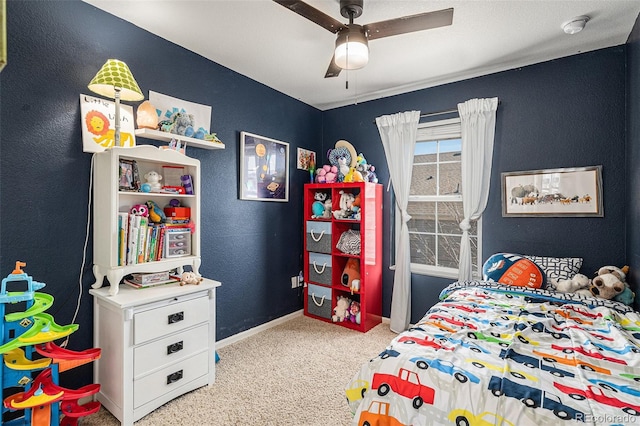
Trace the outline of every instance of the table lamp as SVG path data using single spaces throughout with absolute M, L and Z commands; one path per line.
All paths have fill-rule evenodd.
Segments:
M 139 101 L 144 99 L 144 96 L 127 65 L 122 61 L 115 59 L 108 59 L 88 85 L 89 90 L 95 93 L 115 100 L 115 127 L 114 140 L 115 146 L 120 146 L 120 100 L 131 101 Z

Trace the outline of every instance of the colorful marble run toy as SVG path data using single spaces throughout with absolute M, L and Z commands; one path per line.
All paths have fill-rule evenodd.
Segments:
M 46 284 L 35 281 L 22 270 L 26 263 L 18 261 L 12 273 L 2 280 L 0 291 L 0 324 L 1 329 L 0 353 L 4 361 L 0 369 L 0 379 L 2 383 L 3 397 L 2 417 L 0 421 L 0 425 L 13 426 L 77 426 L 79 418 L 95 413 L 100 409 L 100 403 L 96 401 L 80 404 L 79 400 L 96 394 L 100 389 L 100 384 L 90 384 L 75 390 L 60 387 L 58 374 L 100 358 L 101 351 L 98 347 L 82 351 L 72 351 L 56 345 L 54 341 L 67 336 L 77 330 L 78 324 L 62 326 L 55 323 L 53 316 L 44 312 L 54 304 L 54 296 L 36 291 L 43 288 Z M 5 314 L 7 304 L 15 304 L 23 301 L 27 309 L 23 311 Z M 20 291 L 8 291 L 8 286 L 19 287 Z M 10 391 L 15 392 L 17 387 L 25 390 L 6 396 Z

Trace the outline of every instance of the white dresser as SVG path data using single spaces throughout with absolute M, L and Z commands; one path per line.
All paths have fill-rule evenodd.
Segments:
M 130 425 L 155 409 L 180 395 L 200 387 L 213 384 L 215 377 L 215 290 L 221 283 L 205 278 L 199 285 L 180 286 L 175 284 L 142 289 L 132 288 L 122 285 L 118 293 L 111 296 L 108 288 L 93 289 L 89 291 L 94 297 L 94 345 L 102 349 L 102 356 L 94 365 L 94 381 L 102 386 L 97 398 L 124 425 Z

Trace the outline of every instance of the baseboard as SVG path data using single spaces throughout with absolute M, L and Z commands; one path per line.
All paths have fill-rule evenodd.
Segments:
M 303 315 L 303 309 L 299 310 L 255 327 L 236 334 L 224 339 L 220 340 L 216 342 L 216 348 L 222 348 L 226 346 L 237 342 L 264 331 L 268 329 L 281 324 L 295 318 Z

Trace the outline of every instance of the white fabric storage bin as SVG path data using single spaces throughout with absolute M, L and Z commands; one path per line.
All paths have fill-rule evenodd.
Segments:
M 309 281 L 322 284 L 331 285 L 332 283 L 332 265 L 331 256 L 327 254 L 313 253 L 309 253 Z
M 307 309 L 307 313 L 313 315 L 327 319 L 331 319 L 332 313 L 332 307 L 331 288 L 312 284 L 308 284 L 307 291 L 308 298 Z
M 307 221 L 306 226 L 306 243 L 307 251 L 331 254 L 331 222 Z

